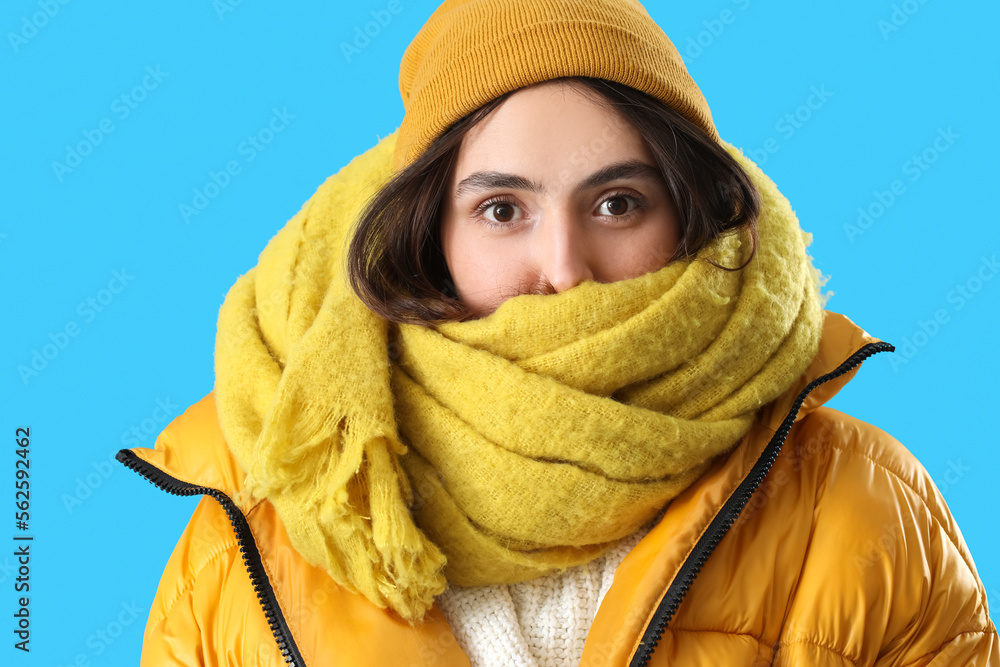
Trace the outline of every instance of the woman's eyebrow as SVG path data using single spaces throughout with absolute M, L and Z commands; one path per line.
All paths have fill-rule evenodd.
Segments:
M 460 197 L 467 193 L 495 189 L 517 189 L 545 195 L 545 189 L 541 184 L 517 175 L 492 171 L 482 171 L 471 174 L 457 185 L 454 197 Z M 576 192 L 594 188 L 618 179 L 637 178 L 653 181 L 662 181 L 662 176 L 659 169 L 637 159 L 633 159 L 609 165 L 591 174 L 575 187 Z

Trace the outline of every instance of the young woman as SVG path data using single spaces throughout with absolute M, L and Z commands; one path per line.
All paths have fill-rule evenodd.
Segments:
M 706 102 L 670 42 L 637 2 L 618 0 L 448 0 L 432 15 L 403 56 L 399 83 L 407 113 L 400 128 L 331 177 L 264 250 L 256 267 L 237 280 L 219 313 L 215 390 L 173 422 L 151 449 L 122 450 L 118 459 L 169 492 L 205 495 L 167 565 L 146 628 L 143 665 L 251 665 L 1000 665 L 1000 645 L 971 556 L 938 490 L 904 446 L 878 428 L 823 406 L 873 353 L 892 350 L 841 315 L 824 310 L 819 278 L 790 205 L 761 170 L 718 137 Z

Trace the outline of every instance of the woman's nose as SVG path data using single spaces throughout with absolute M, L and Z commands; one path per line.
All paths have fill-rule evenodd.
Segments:
M 551 285 L 556 292 L 561 292 L 571 288 L 586 279 L 593 279 L 594 275 L 590 263 L 589 249 L 584 232 L 572 215 L 565 213 L 548 214 L 541 227 L 541 237 L 536 245 L 537 252 L 536 259 L 541 279 Z

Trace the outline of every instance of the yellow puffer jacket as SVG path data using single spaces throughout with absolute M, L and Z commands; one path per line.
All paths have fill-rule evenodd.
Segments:
M 843 316 L 827 311 L 820 351 L 808 370 L 787 393 L 761 410 L 753 427 L 736 448 L 669 505 L 661 521 L 622 562 L 587 639 L 582 665 L 759 666 L 1000 666 L 1000 642 L 987 610 L 987 597 L 959 528 L 927 472 L 899 442 L 874 426 L 822 405 L 847 383 L 865 357 L 886 347 Z M 165 568 L 146 626 L 141 665 L 271 665 L 346 666 L 457 666 L 469 663 L 439 609 L 414 627 L 336 585 L 323 571 L 306 563 L 293 549 L 271 503 L 263 501 L 250 505 L 238 500 L 243 472 L 229 452 L 218 424 L 212 393 L 174 420 L 157 439 L 155 449 L 122 449 L 117 458 L 172 494 L 205 494 Z

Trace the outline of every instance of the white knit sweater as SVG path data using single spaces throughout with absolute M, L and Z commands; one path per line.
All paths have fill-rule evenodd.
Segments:
M 600 558 L 577 567 L 517 584 L 473 587 L 450 587 L 435 600 L 449 622 L 458 642 L 470 659 L 472 667 L 577 667 L 581 662 L 584 643 L 599 606 L 610 587 L 616 570 L 625 557 L 650 529 L 646 527 L 625 538 Z

